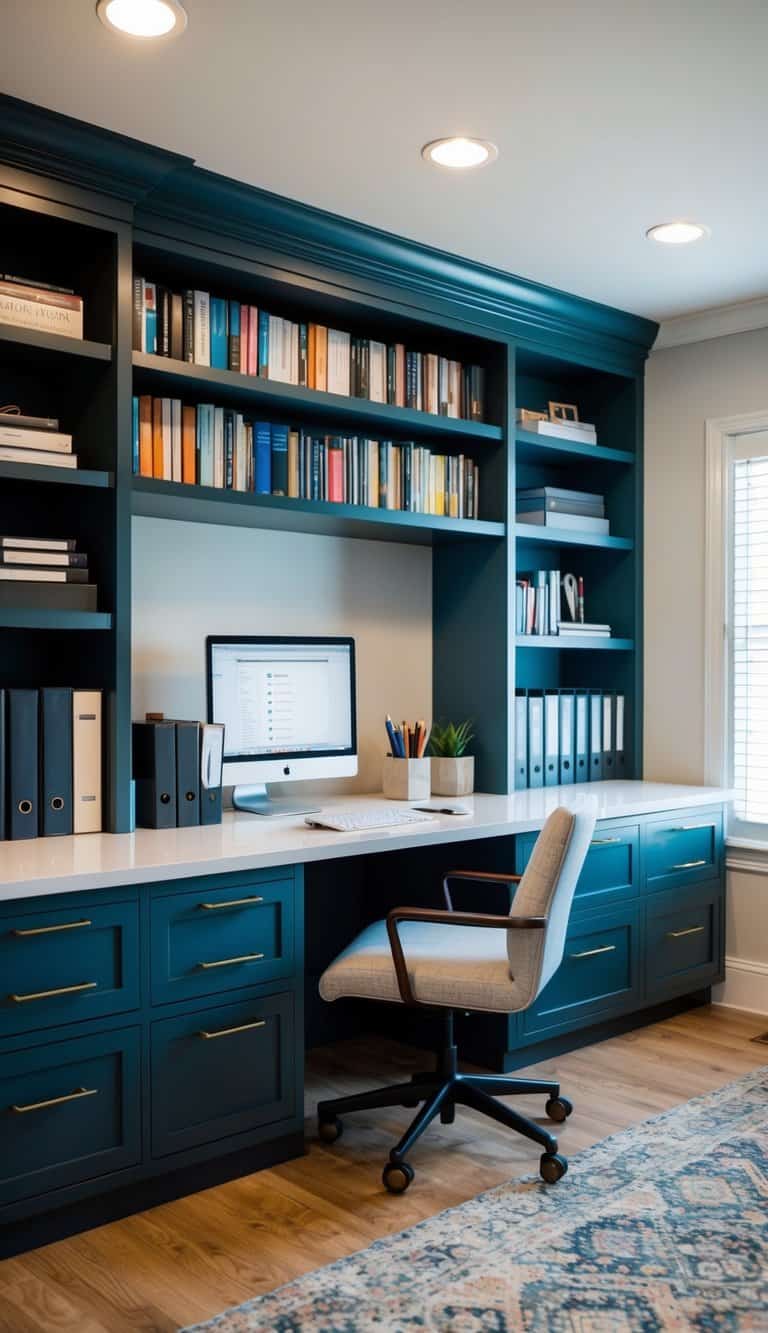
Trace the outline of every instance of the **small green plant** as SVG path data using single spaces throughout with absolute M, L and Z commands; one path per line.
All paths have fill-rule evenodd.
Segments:
M 465 755 L 470 744 L 474 737 L 473 725 L 470 718 L 457 725 L 451 722 L 443 724 L 439 723 L 434 723 L 431 731 L 429 745 L 430 753 L 436 757 L 443 758 L 458 758 Z

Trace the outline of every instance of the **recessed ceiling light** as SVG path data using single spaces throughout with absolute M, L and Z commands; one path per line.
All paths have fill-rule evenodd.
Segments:
M 186 12 L 178 0 L 98 0 L 96 7 L 99 18 L 108 28 L 130 36 L 142 38 L 157 38 L 177 35 L 186 29 L 187 22 Z
M 647 230 L 646 237 L 662 244 L 677 245 L 688 244 L 699 240 L 708 235 L 708 229 L 703 225 L 691 221 L 680 220 L 672 222 L 657 224 Z
M 424 145 L 421 151 L 422 158 L 443 167 L 459 170 L 477 167 L 497 159 L 498 151 L 495 145 L 488 141 L 474 138 L 460 137 L 451 137 L 434 140 Z

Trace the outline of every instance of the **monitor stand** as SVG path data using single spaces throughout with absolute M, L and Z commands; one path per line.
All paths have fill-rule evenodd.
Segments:
M 235 785 L 232 796 L 233 809 L 263 816 L 279 816 L 314 813 L 321 809 L 320 804 L 270 798 L 268 794 L 266 784 Z

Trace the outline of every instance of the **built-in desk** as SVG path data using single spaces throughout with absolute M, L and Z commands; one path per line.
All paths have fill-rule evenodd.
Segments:
M 435 901 L 440 870 L 456 865 L 523 870 L 539 828 L 553 807 L 597 797 L 599 824 L 576 893 L 563 965 L 529 1012 L 511 1017 L 487 1015 L 466 1029 L 466 1054 L 506 1069 L 604 1034 L 610 1023 L 644 1022 L 663 1005 L 693 1003 L 723 976 L 723 807 L 728 791 L 633 781 L 467 797 L 467 817 L 441 816 L 429 824 L 342 835 L 307 828 L 301 819 L 226 814 L 220 827 L 0 843 L 0 1254 L 302 1152 L 305 971 L 314 1005 L 316 973 L 363 922 L 401 901 Z M 389 1006 L 377 1020 L 396 1023 L 401 1011 Z M 365 804 L 361 796 L 325 804 Z

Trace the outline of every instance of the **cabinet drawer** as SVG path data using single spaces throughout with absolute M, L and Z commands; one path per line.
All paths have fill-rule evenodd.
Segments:
M 581 1025 L 589 1019 L 606 1016 L 632 1006 L 638 995 L 639 908 L 631 907 L 619 911 L 601 914 L 599 919 L 572 921 L 569 928 L 564 957 L 560 967 L 531 1008 L 522 1015 L 523 1030 L 526 1035 L 565 1030 Z
M 16 1035 L 129 1010 L 138 1006 L 139 963 L 138 958 L 138 903 L 126 902 L 108 906 L 91 906 L 6 917 L 0 923 L 0 1037 Z
M 636 895 L 639 891 L 639 830 L 637 824 L 596 830 L 575 890 L 574 908 L 579 909 L 620 901 Z M 527 863 L 536 840 L 535 833 L 519 837 L 516 864 L 517 873 L 522 873 Z
M 0 1206 L 133 1165 L 140 1160 L 140 1093 L 139 1028 L 130 1029 L 68 1040 L 5 1056 L 0 1061 Z
M 649 997 L 657 998 L 674 993 L 683 993 L 718 979 L 722 972 L 722 894 L 719 882 L 706 882 L 701 886 L 661 895 L 648 904 L 646 936 L 646 984 Z
M 669 816 L 664 821 L 650 821 L 644 828 L 644 856 L 646 887 L 652 891 L 698 881 L 719 875 L 722 845 L 722 811 L 701 813 L 694 812 Z
M 152 1026 L 152 1153 L 156 1158 L 283 1119 L 294 1113 L 294 996 L 286 993 L 198 1011 L 183 1016 L 157 1021 Z
M 294 966 L 294 885 L 292 879 L 265 881 L 259 879 L 205 888 L 154 899 L 151 906 L 151 981 L 152 1001 L 156 1004 L 203 996 L 289 976 Z

